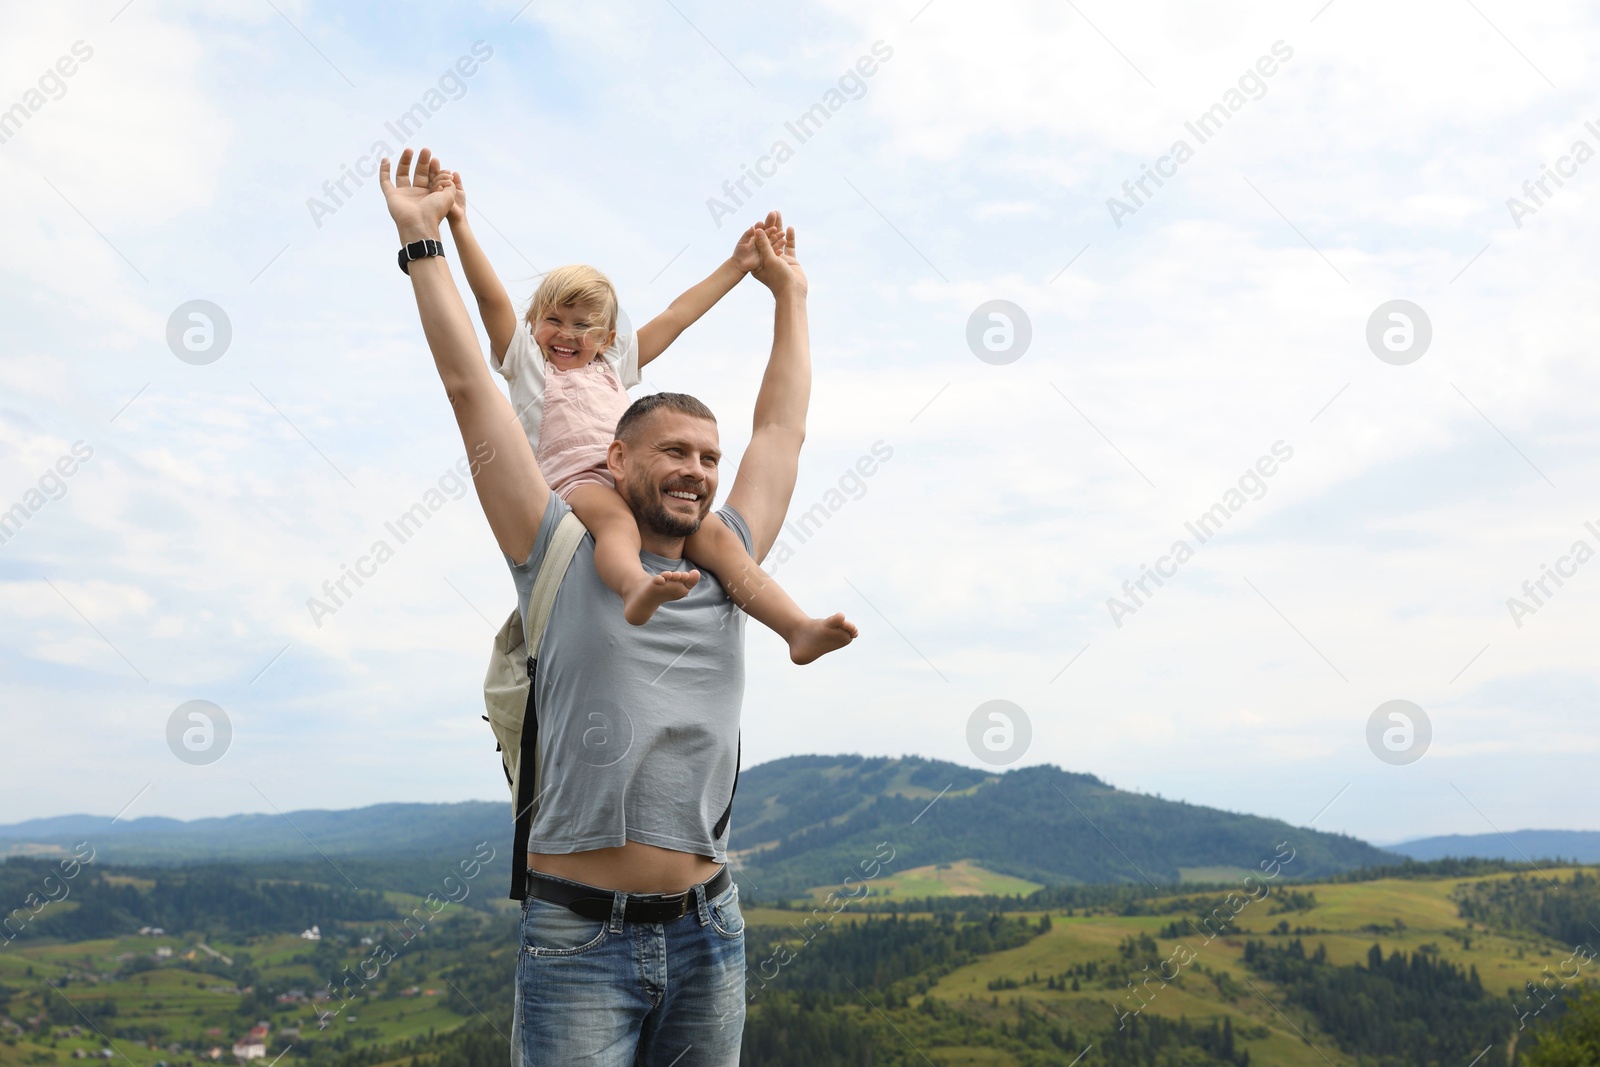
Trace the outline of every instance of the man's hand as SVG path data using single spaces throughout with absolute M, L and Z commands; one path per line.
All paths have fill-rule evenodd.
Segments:
M 401 153 L 395 178 L 391 180 L 389 159 L 385 158 L 380 163 L 380 183 L 388 208 L 403 242 L 407 243 L 426 238 L 438 239 L 439 224 L 447 215 L 455 201 L 455 191 L 451 173 L 443 171 L 437 158 L 432 157 L 430 148 L 423 148 L 417 157 L 415 175 L 412 174 L 412 150 L 408 148 Z
M 775 242 L 763 228 L 754 233 L 758 262 L 752 273 L 778 297 L 789 292 L 804 298 L 808 289 L 808 281 L 795 256 L 795 229 L 791 226 L 781 233 Z
M 742 272 L 750 274 L 760 262 L 755 243 L 755 234 L 758 229 L 765 229 L 771 242 L 776 246 L 782 241 L 783 229 L 780 211 L 772 210 L 764 221 L 753 225 L 741 234 L 730 260 Z

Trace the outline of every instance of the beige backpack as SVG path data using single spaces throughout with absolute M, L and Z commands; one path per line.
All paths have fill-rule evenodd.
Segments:
M 541 795 L 536 777 L 539 764 L 538 731 L 535 692 L 528 679 L 537 670 L 536 657 L 560 583 L 577 548 L 588 531 L 574 513 L 569 512 L 561 519 L 540 567 L 530 597 L 527 619 L 514 609 L 496 635 L 484 687 L 487 719 L 496 739 L 513 804 L 514 842 L 512 858 L 513 875 L 510 897 L 521 901 L 525 896 L 527 840 Z M 535 772 L 524 777 L 520 772 L 527 765 Z

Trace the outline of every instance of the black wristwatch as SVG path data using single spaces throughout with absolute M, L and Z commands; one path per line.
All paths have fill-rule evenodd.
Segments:
M 442 256 L 444 252 L 444 247 L 441 241 L 433 239 L 423 239 L 403 246 L 398 253 L 398 263 L 400 268 L 404 273 L 409 274 L 409 263 L 413 260 L 434 256 Z

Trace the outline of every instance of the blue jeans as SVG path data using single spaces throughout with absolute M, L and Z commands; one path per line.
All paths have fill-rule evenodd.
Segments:
M 735 883 L 711 900 L 697 883 L 689 912 L 669 923 L 623 922 L 626 893 L 588 887 L 593 893 L 614 895 L 613 915 L 603 922 L 584 918 L 563 905 L 528 896 L 522 906 L 510 1067 L 738 1067 L 745 1010 L 744 926 Z

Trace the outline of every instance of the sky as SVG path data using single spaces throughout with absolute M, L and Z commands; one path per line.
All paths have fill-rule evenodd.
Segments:
M 508 797 L 480 700 L 489 644 L 515 590 L 472 493 L 454 473 L 464 451 L 429 358 L 375 177 L 375 155 L 428 145 L 462 176 L 478 236 L 519 304 L 553 265 L 587 261 L 613 278 L 628 318 L 640 325 L 727 257 L 742 226 L 781 208 L 808 276 L 814 388 L 791 524 L 768 565 L 809 612 L 844 611 L 863 631 L 853 647 L 802 668 L 757 623 L 748 627 L 743 766 L 806 752 L 926 757 L 999 770 L 1049 763 L 1134 790 L 1388 843 L 1431 834 L 1596 828 L 1600 487 L 1594 250 L 1600 216 L 1600 110 L 1592 95 L 1600 16 L 1581 3 L 1165 2 L 833 0 L 758 8 L 716 0 L 360 6 L 273 0 L 0 5 L 0 158 L 14 211 L 0 270 L 0 657 L 4 737 L 0 823 L 71 812 L 182 817 Z M 730 471 L 742 452 L 772 332 L 772 297 L 748 278 L 647 370 L 642 389 L 691 391 L 717 411 Z M 332 615 L 307 606 L 381 539 L 395 551 Z M 420 502 L 431 517 L 401 545 L 385 525 Z

